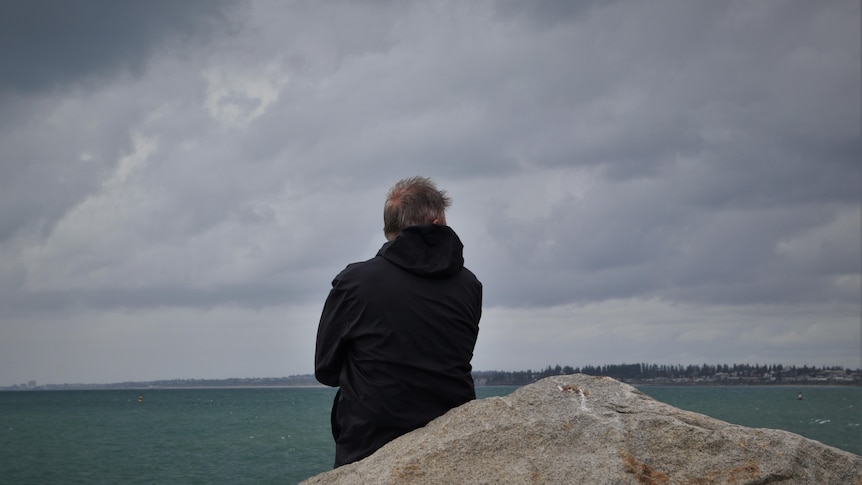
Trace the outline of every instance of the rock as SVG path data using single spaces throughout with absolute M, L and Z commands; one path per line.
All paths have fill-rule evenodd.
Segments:
M 473 401 L 452 410 L 423 427 L 394 440 L 364 460 L 309 478 L 303 484 L 526 484 L 530 483 L 555 484 L 862 484 L 862 457 L 785 431 L 738 426 L 658 402 L 630 386 L 607 377 L 574 375 L 546 378 L 506 396 Z

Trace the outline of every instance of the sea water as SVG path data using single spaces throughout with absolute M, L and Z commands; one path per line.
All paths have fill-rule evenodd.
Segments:
M 862 454 L 862 387 L 816 386 L 683 386 L 664 386 L 658 387 L 644 386 L 639 389 L 658 400 L 680 408 L 704 414 L 724 421 L 749 427 L 783 429 L 856 454 Z
M 0 483 L 19 484 L 214 484 L 242 484 L 295 483 L 331 468 L 335 450 L 330 433 L 329 414 L 335 390 L 328 388 L 231 389 L 180 389 L 0 392 Z M 859 425 L 862 420 L 862 388 L 831 387 L 803 388 L 804 400 L 797 400 L 798 388 L 764 387 L 641 387 L 641 391 L 672 405 L 742 425 L 784 429 L 862 455 L 862 442 Z M 509 394 L 514 387 L 478 387 L 478 398 Z

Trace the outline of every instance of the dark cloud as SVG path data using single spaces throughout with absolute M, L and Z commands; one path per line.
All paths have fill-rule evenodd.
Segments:
M 187 41 L 205 42 L 207 37 L 224 31 L 230 23 L 233 9 L 238 3 L 219 0 L 209 1 L 185 1 L 157 0 L 142 2 L 131 0 L 90 0 L 83 2 L 69 2 L 61 0 L 36 0 L 23 2 L 4 2 L 0 8 L 0 62 L 8 68 L 0 80 L 0 92 L 31 93 L 62 86 L 68 86 L 103 75 L 114 75 L 125 72 L 140 73 L 151 56 L 161 49 L 173 48 Z
M 570 22 L 578 17 L 582 16 L 597 6 L 606 6 L 613 2 L 605 1 L 584 1 L 574 2 L 563 0 L 546 0 L 535 2 L 523 2 L 515 0 L 505 0 L 494 3 L 495 12 L 503 19 L 510 21 L 522 21 L 526 20 L 537 29 L 543 29 Z
M 227 33 L 241 18 L 238 10 L 242 3 L 219 1 L 170 2 L 101 1 L 73 2 L 38 0 L 30 2 L 3 2 L 0 6 L 0 62 L 6 67 L 0 79 L 0 124 L 3 128 L 3 162 L 0 166 L 0 206 L 0 240 L 7 239 L 29 224 L 31 230 L 48 231 L 65 212 L 95 190 L 110 172 L 112 163 L 130 147 L 129 122 L 148 106 L 114 102 L 110 115 L 101 111 L 108 107 L 88 103 L 87 95 L 121 75 L 140 76 L 152 56 L 168 51 L 181 56 L 188 46 L 205 46 L 214 35 Z
M 702 199 L 689 197 L 699 191 L 694 184 L 713 187 L 716 181 L 709 177 L 657 177 L 601 184 L 578 198 L 564 198 L 545 215 L 526 220 L 506 216 L 486 224 L 492 239 L 502 245 L 503 253 L 495 256 L 498 263 L 482 261 L 483 270 L 489 271 L 499 293 L 488 292 L 495 304 L 518 305 L 542 305 L 597 301 L 618 298 L 650 298 L 716 304 L 791 304 L 833 297 L 849 303 L 858 299 L 856 294 L 835 288 L 835 279 L 862 267 L 859 249 L 858 213 L 843 197 L 825 192 L 801 202 L 793 185 L 806 186 L 808 178 L 805 174 L 792 180 L 778 175 L 751 184 L 736 198 L 734 186 L 705 208 Z M 751 172 L 740 172 L 731 184 L 744 185 Z M 783 184 L 784 192 L 771 187 L 777 183 Z M 859 179 L 858 169 L 848 176 Z M 519 274 L 518 278 L 507 278 L 507 274 Z M 789 249 L 794 243 L 800 246 L 798 250 Z

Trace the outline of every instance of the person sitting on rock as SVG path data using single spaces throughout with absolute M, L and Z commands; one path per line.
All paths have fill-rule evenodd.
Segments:
M 384 233 L 387 241 L 373 259 L 349 265 L 335 277 L 320 318 L 315 351 L 315 378 L 325 385 L 338 387 L 331 414 L 332 433 L 336 443 L 335 468 L 368 456 L 394 438 L 420 427 L 449 410 L 475 398 L 471 361 L 478 334 L 482 302 L 482 285 L 473 273 L 464 267 L 463 245 L 456 233 L 446 225 L 445 212 L 452 202 L 431 180 L 423 177 L 414 177 L 398 181 L 388 193 L 384 208 Z

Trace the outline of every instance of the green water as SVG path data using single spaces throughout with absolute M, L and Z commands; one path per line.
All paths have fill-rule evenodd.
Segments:
M 294 483 L 331 467 L 333 451 L 329 431 L 329 407 L 335 392 L 331 389 L 312 388 L 308 389 L 246 389 L 152 390 L 143 392 L 143 402 L 137 402 L 138 391 L 0 392 L 0 447 L 3 451 L 0 478 L 3 483 L 87 483 L 177 483 L 200 484 L 223 483 L 239 484 Z
M 709 386 L 661 387 L 644 386 L 639 389 L 657 400 L 685 409 L 744 426 L 787 430 L 838 448 L 862 455 L 862 388 L 857 387 L 817 386 L 794 387 L 790 386 L 729 386 L 713 387 Z M 802 400 L 797 399 L 800 392 L 804 395 Z
M 327 388 L 283 388 L 271 389 L 143 390 L 143 402 L 138 403 L 138 390 L 0 392 L 0 483 L 21 484 L 242 484 L 295 483 L 331 468 L 334 450 L 329 428 L 329 413 L 334 390 Z M 663 402 L 746 426 L 785 429 L 858 454 L 862 453 L 860 434 L 862 388 L 804 388 L 804 401 L 795 400 L 798 389 L 770 387 L 751 388 L 645 387 L 640 389 Z M 509 394 L 513 387 L 481 387 L 477 389 L 478 398 Z

